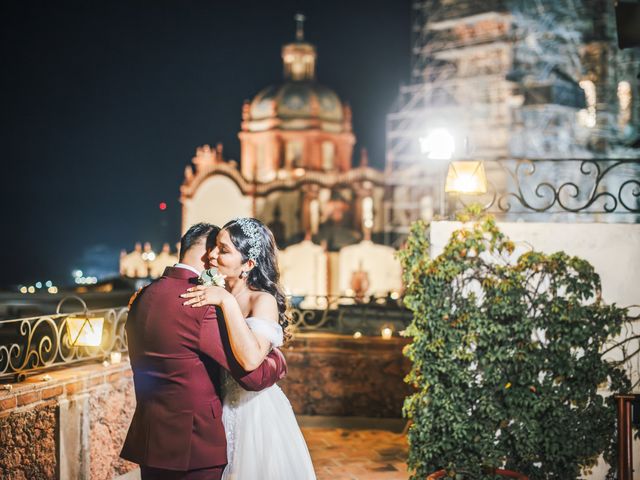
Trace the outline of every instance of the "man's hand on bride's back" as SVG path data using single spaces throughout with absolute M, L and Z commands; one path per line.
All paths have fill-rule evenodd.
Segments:
M 182 304 L 186 306 L 198 307 L 208 305 L 222 305 L 224 302 L 234 298 L 232 294 L 222 287 L 216 286 L 209 286 L 200 285 L 189 289 L 184 293 L 179 296 L 187 300 Z

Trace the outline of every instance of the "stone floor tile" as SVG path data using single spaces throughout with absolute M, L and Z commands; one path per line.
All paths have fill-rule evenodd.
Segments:
M 408 448 L 406 437 L 400 434 L 382 430 L 352 429 L 337 428 L 333 429 L 316 427 L 303 427 L 302 430 L 311 454 L 318 480 L 406 480 L 409 476 L 406 464 Z

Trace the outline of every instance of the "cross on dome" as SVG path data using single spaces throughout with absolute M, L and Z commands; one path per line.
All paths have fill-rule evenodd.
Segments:
M 304 41 L 304 22 L 306 19 L 305 15 L 301 13 L 297 13 L 294 17 L 294 19 L 296 23 L 296 41 L 300 42 Z

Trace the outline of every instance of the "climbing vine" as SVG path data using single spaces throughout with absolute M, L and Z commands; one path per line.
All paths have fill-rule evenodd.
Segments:
M 405 400 L 404 415 L 412 421 L 409 431 L 409 465 L 415 480 L 443 468 L 456 478 L 494 478 L 485 472 L 492 468 L 508 468 L 528 475 L 530 479 L 575 479 L 595 465 L 601 453 L 611 456 L 615 438 L 615 409 L 612 401 L 601 393 L 603 389 L 616 392 L 628 391 L 629 381 L 621 368 L 601 358 L 603 343 L 620 332 L 627 310 L 603 303 L 599 276 L 587 261 L 559 252 L 550 255 L 532 250 L 517 256 L 515 244 L 501 232 L 491 216 L 484 216 L 473 206 L 459 217 L 464 226 L 453 233 L 443 252 L 432 260 L 429 255 L 428 225 L 417 221 L 405 247 L 399 254 L 404 272 L 406 306 L 414 312 L 413 320 L 405 333 L 413 339 L 404 351 L 414 364 L 406 379 L 417 391 Z

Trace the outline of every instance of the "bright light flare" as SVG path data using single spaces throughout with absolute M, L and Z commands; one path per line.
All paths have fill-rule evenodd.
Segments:
M 455 150 L 455 140 L 452 134 L 445 128 L 437 128 L 430 131 L 425 138 L 420 138 L 421 151 L 426 154 L 428 159 L 443 160 L 450 160 L 452 157 Z

